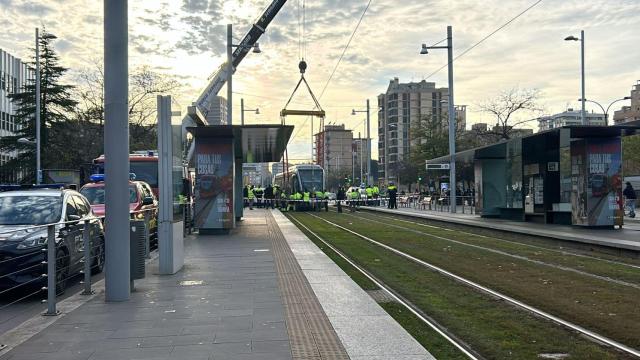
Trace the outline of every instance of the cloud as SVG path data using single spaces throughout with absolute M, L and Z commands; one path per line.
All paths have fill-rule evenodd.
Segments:
M 629 93 L 629 88 L 640 76 L 640 34 L 635 30 L 640 20 L 640 2 L 636 0 L 545 0 L 454 62 L 456 103 L 468 105 L 468 122 L 493 121 L 486 114 L 478 112 L 474 105 L 511 87 L 538 88 L 545 92 L 542 101 L 550 112 L 559 112 L 578 98 L 580 90 L 579 44 L 562 41 L 564 37 L 584 29 L 586 34 L 587 96 L 605 104 Z M 362 130 L 361 117 L 349 115 L 352 107 L 362 107 L 368 97 L 374 105 L 377 95 L 386 90 L 389 79 L 397 76 L 402 81 L 419 81 L 446 64 L 446 51 L 434 51 L 426 56 L 419 55 L 420 43 L 432 44 L 446 38 L 446 25 L 453 25 L 455 55 L 460 54 L 532 4 L 535 0 L 459 0 L 374 0 L 332 80 L 320 100 L 328 115 L 327 120 Z M 188 84 L 180 102 L 189 105 L 207 83 L 207 77 L 224 62 L 226 55 L 226 23 L 234 23 L 235 42 L 241 39 L 271 0 L 130 0 L 130 66 L 147 65 L 154 69 L 170 73 Z M 103 51 L 102 2 L 81 0 L 0 0 L 3 30 L 0 34 L 0 47 L 23 58 L 29 58 L 33 39 L 33 27 L 43 24 L 59 38 L 57 45 L 63 65 L 74 69 L 86 66 Z M 299 79 L 298 63 L 300 59 L 299 38 L 299 2 L 289 0 L 260 39 L 262 54 L 248 54 L 234 74 L 234 90 L 248 95 L 236 95 L 234 104 L 239 104 L 238 96 L 245 97 L 245 102 L 260 105 L 261 114 L 257 119 L 262 123 L 279 123 L 279 112 Z M 315 0 L 306 2 L 306 59 L 310 67 L 305 75 L 317 97 L 325 85 L 368 0 Z M 300 158 L 309 157 L 310 129 L 308 120 L 290 149 L 290 157 Z M 442 88 L 448 83 L 446 67 L 427 79 Z M 300 128 L 305 118 L 291 118 L 286 120 Z M 311 102 L 304 96 L 296 106 L 303 107 Z M 376 127 L 374 114 L 371 129 Z

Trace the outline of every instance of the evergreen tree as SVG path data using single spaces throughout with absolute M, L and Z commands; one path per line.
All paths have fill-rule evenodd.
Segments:
M 77 103 L 71 97 L 70 92 L 73 86 L 61 84 L 61 78 L 68 69 L 59 65 L 59 57 L 52 46 L 56 36 L 43 30 L 39 43 L 40 57 L 40 93 L 41 107 L 40 112 L 41 126 L 40 130 L 41 140 L 41 169 L 54 168 L 58 166 L 58 161 L 64 153 L 64 144 L 74 140 L 69 136 L 52 138 L 49 131 L 53 124 L 66 122 Z M 31 49 L 35 52 L 29 65 L 31 70 L 30 75 L 22 89 L 15 93 L 9 94 L 9 99 L 16 108 L 15 115 L 16 130 L 13 135 L 4 137 L 0 141 L 0 151 L 17 151 L 17 157 L 11 160 L 3 166 L 3 170 L 19 174 L 18 182 L 27 183 L 35 181 L 36 153 L 35 147 L 30 144 L 19 143 L 18 139 L 25 138 L 35 142 L 36 138 L 35 117 L 36 108 L 35 103 L 35 70 L 36 66 L 35 49 Z

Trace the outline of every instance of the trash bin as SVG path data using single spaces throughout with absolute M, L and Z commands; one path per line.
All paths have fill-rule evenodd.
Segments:
M 145 222 L 140 220 L 130 221 L 130 273 L 131 281 L 144 278 L 145 276 L 145 233 L 146 235 L 145 226 Z

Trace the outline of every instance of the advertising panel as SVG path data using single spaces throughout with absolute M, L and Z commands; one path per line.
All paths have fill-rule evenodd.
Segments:
M 616 219 L 622 220 L 618 210 L 622 209 L 621 204 L 622 179 L 621 142 L 619 138 L 599 138 L 587 140 L 588 169 L 587 190 L 587 201 L 588 221 L 590 226 L 611 226 L 617 223 Z
M 592 138 L 573 143 L 571 148 L 572 158 L 572 196 L 573 224 L 589 226 L 610 226 L 622 224 L 622 178 L 621 143 L 619 138 Z
M 195 227 L 202 229 L 232 229 L 234 224 L 233 190 L 234 163 L 232 138 L 223 138 L 197 137 L 196 142 L 196 181 L 195 192 L 196 202 L 195 213 Z
M 588 225 L 587 208 L 586 176 L 585 154 L 586 148 L 586 140 L 579 140 L 571 143 L 570 151 L 571 153 L 571 196 L 572 218 L 572 225 Z

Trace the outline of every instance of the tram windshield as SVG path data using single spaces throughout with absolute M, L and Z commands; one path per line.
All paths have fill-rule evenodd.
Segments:
M 322 169 L 301 169 L 298 171 L 303 190 L 306 188 L 309 191 L 314 191 L 323 190 L 323 173 Z

